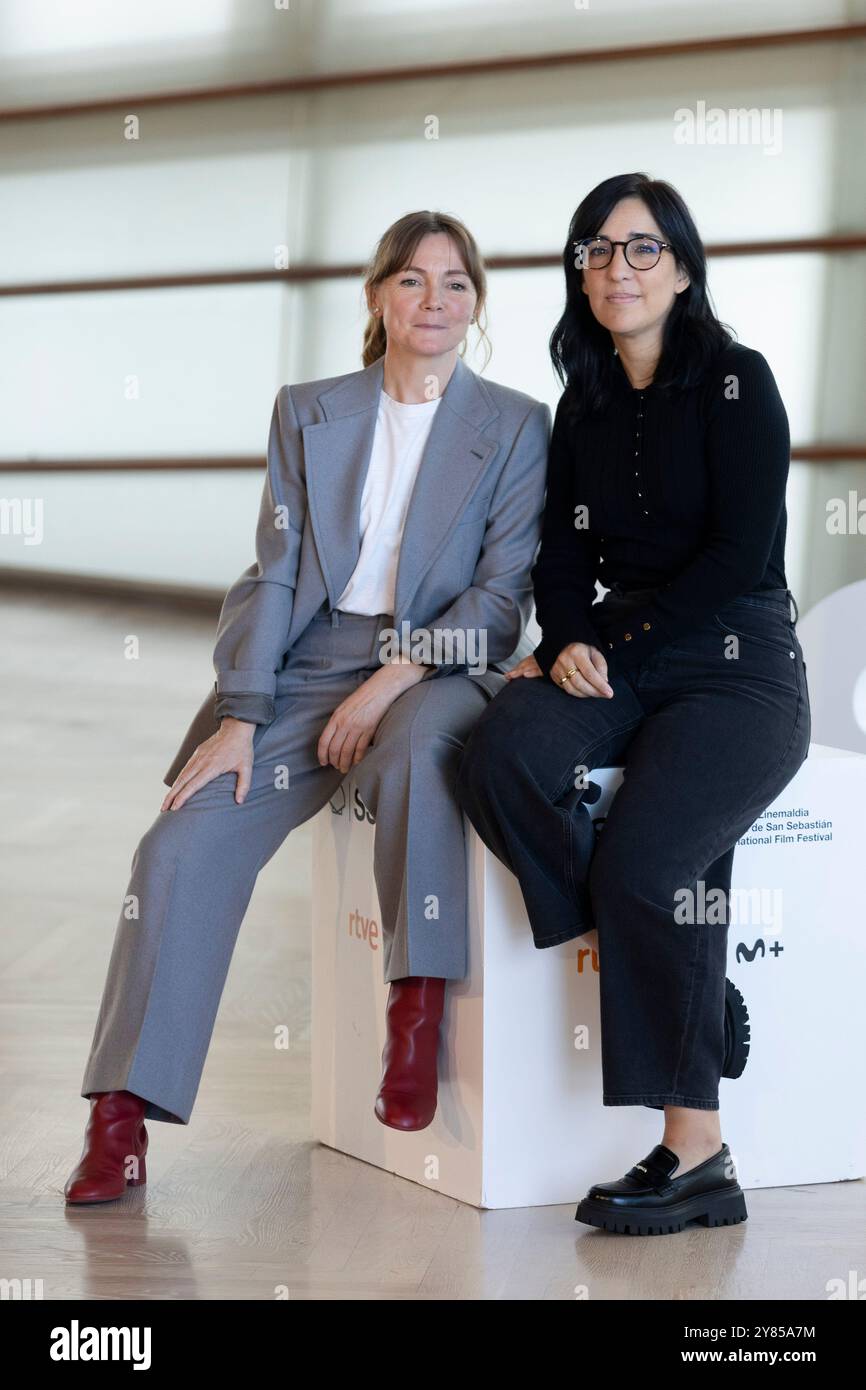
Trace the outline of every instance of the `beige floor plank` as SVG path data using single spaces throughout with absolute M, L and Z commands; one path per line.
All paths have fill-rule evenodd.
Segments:
M 310 1141 L 310 829 L 295 831 L 262 872 L 239 938 L 191 1125 L 151 1124 L 147 1187 L 104 1207 L 66 1208 L 61 1187 L 80 1152 L 88 1105 L 78 1093 L 133 850 L 156 814 L 165 791 L 161 777 L 212 679 L 213 622 L 202 618 L 114 600 L 3 595 L 0 601 L 7 666 L 0 690 L 4 928 L 0 936 L 0 1001 L 4 1018 L 0 1059 L 0 1185 L 3 1277 L 43 1278 L 46 1299 L 274 1299 L 284 1287 L 290 1300 L 684 1300 L 825 1299 L 827 1281 L 862 1269 L 866 1238 L 866 1182 L 750 1192 L 748 1222 L 736 1228 L 654 1239 L 609 1236 L 574 1223 L 574 1205 L 484 1213 Z M 287 1053 L 273 1049 L 273 1028 L 287 1022 L 296 1043 Z M 132 632 L 141 639 L 140 660 L 125 661 L 122 641 Z M 792 1116 L 792 1140 L 809 1115 Z

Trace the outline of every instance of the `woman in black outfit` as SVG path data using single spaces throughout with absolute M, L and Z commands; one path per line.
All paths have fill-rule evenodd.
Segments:
M 806 673 L 784 570 L 789 433 L 786 414 L 771 370 L 761 353 L 737 344 L 709 307 L 704 249 L 689 210 L 675 188 L 639 173 L 606 179 L 585 198 L 573 216 L 564 254 L 567 303 L 549 342 L 554 365 L 564 385 L 551 438 L 541 545 L 532 574 L 542 641 L 483 712 L 466 743 L 458 774 L 457 797 L 485 844 L 518 876 L 537 948 L 598 932 L 604 1105 L 642 1105 L 665 1110 L 663 1141 L 621 1180 L 595 1185 L 578 1207 L 577 1219 L 611 1229 L 650 1233 L 680 1230 L 689 1218 L 716 1226 L 746 1219 L 745 1201 L 720 1129 L 718 1089 L 725 1056 L 725 979 L 732 861 L 737 840 L 787 785 L 808 754 L 811 726 Z M 608 764 L 624 765 L 624 779 L 597 842 L 586 805 L 589 771 Z M 608 592 L 594 605 L 597 579 Z

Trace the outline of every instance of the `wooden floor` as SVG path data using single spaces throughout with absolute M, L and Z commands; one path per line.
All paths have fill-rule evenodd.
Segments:
M 165 791 L 161 779 L 196 708 L 212 683 L 213 621 L 103 598 L 14 597 L 0 592 L 4 678 L 0 685 L 3 807 L 2 1058 L 0 1062 L 1 1277 L 42 1279 L 45 1299 L 273 1299 L 282 1287 L 291 1299 L 674 1300 L 827 1299 L 827 1281 L 864 1275 L 866 1184 L 862 1181 L 749 1192 L 749 1220 L 741 1226 L 650 1239 L 609 1235 L 575 1223 L 573 1205 L 485 1213 L 311 1142 L 309 1135 L 310 903 L 309 827 L 294 832 L 261 874 L 236 949 L 192 1121 L 187 1127 L 149 1122 L 148 1186 L 116 1202 L 91 1208 L 65 1207 L 62 1186 L 79 1156 L 88 1106 L 79 1089 L 134 847 L 156 815 Z M 301 1044 L 288 1054 L 272 1047 L 273 1025 L 285 1022 Z M 807 1095 L 801 1113 L 791 1116 L 791 1143 L 810 1118 Z M 129 636 L 138 637 L 138 659 L 123 656 Z

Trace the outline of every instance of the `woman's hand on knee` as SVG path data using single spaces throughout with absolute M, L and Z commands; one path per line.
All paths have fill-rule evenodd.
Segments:
M 569 694 L 579 697 L 600 697 L 611 698 L 614 693 L 607 680 L 607 662 L 598 647 L 583 643 L 573 643 L 563 648 L 549 672 L 551 680 Z
M 534 655 L 530 654 L 519 662 L 514 668 L 504 673 L 508 680 L 521 677 L 533 678 L 543 676 L 543 672 L 538 663 Z
M 223 773 L 237 772 L 235 800 L 239 805 L 244 801 L 250 786 L 253 762 L 253 740 L 256 724 L 225 717 L 222 721 L 218 732 L 199 745 L 178 775 L 165 797 L 160 810 L 178 809 L 198 790 Z

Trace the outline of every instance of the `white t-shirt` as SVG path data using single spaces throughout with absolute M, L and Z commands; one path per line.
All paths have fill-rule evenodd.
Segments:
M 397 566 L 408 505 L 420 462 L 441 397 L 418 403 L 400 403 L 381 390 L 372 451 L 362 494 L 359 523 L 361 547 L 356 567 L 336 606 L 345 611 L 370 615 L 394 613 Z

